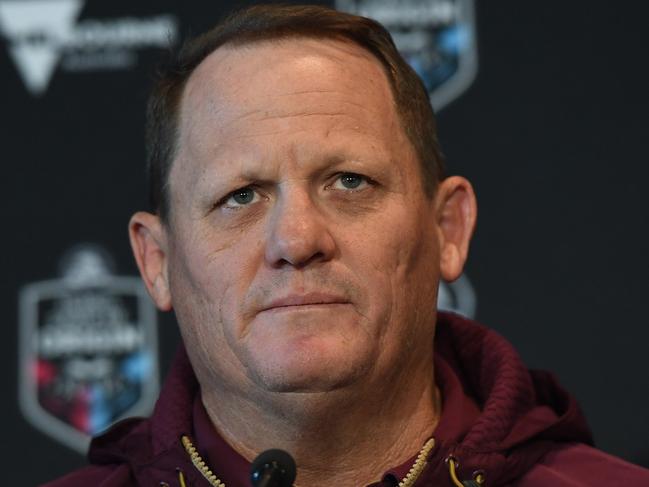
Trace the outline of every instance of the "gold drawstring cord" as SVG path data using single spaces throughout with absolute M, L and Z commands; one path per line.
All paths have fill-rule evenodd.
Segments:
M 180 487 L 187 487 L 186 484 L 183 472 L 178 468 L 177 471 L 179 479 Z
M 467 487 L 459 479 L 457 476 L 456 469 L 459 465 L 455 457 L 450 456 L 446 459 L 449 469 L 449 474 L 453 483 L 457 487 Z M 485 478 L 483 472 L 477 472 L 474 477 L 473 481 L 479 485 L 483 485 Z
M 178 474 L 180 487 L 187 487 L 185 480 L 184 475 L 180 468 L 176 468 L 176 470 Z M 159 483 L 159 487 L 170 487 L 170 485 L 166 482 L 162 481 Z

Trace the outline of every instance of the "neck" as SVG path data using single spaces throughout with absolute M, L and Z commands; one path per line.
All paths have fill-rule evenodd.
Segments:
M 432 359 L 415 371 L 361 391 L 345 389 L 327 392 L 309 393 L 273 393 L 263 398 L 256 397 L 250 400 L 220 391 L 203 389 L 202 400 L 213 424 L 225 440 L 246 459 L 251 460 L 262 451 L 269 448 L 280 448 L 292 453 L 298 466 L 297 485 L 317 487 L 321 485 L 366 485 L 379 480 L 383 472 L 402 463 L 417 454 L 434 430 L 440 415 L 439 397 L 433 381 Z

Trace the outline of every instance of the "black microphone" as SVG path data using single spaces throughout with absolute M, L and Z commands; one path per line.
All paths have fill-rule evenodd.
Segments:
M 289 453 L 279 449 L 271 449 L 263 452 L 252 462 L 251 469 L 251 482 L 253 487 L 291 487 L 296 477 L 296 465 L 294 460 Z

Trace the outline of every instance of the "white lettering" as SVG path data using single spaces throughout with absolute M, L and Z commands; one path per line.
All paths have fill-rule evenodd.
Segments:
M 384 1 L 379 2 L 363 3 L 358 7 L 357 12 L 360 15 L 370 17 L 385 25 L 389 28 L 402 26 L 407 27 L 430 25 L 445 25 L 453 23 L 458 16 L 458 7 L 456 3 L 445 0 L 435 2 L 427 1 L 410 1 L 406 2 Z
M 65 355 L 107 353 L 127 353 L 140 347 L 143 341 L 142 335 L 135 327 L 126 325 L 116 327 L 112 326 L 105 330 L 100 330 L 93 328 L 80 329 L 72 333 L 69 327 L 52 327 L 46 330 L 41 334 L 39 342 L 39 354 L 46 358 L 59 357 Z
M 136 18 L 126 18 L 107 21 L 93 20 L 86 20 L 79 23 L 71 33 L 71 37 L 64 42 L 66 48 L 84 50 L 114 48 L 137 48 L 158 47 L 165 48 L 175 43 L 177 32 L 176 20 L 173 16 L 163 15 L 156 17 L 140 19 Z

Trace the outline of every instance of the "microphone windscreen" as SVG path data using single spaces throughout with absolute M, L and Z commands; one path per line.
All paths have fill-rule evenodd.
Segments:
M 291 487 L 296 477 L 296 465 L 294 460 L 290 454 L 283 450 L 277 449 L 271 449 L 263 452 L 256 457 L 251 466 L 251 479 L 253 487 Z

